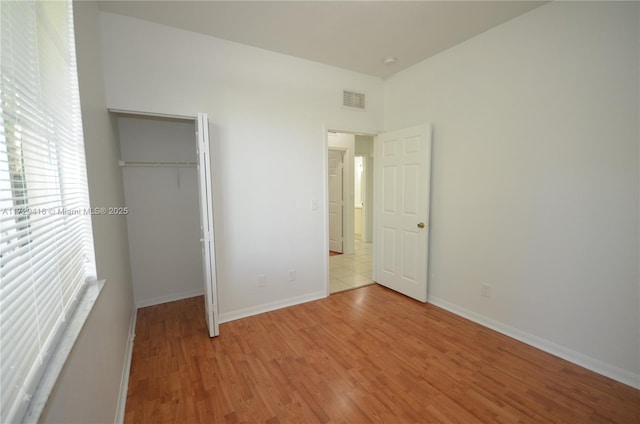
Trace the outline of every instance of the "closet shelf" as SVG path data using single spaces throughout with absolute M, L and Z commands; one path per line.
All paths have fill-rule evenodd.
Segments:
M 127 161 L 119 160 L 119 167 L 196 167 L 197 164 L 194 162 L 179 162 L 157 161 Z

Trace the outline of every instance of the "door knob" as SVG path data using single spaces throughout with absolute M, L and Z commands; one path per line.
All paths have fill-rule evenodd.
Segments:
M 421 222 L 417 224 L 417 227 L 420 228 L 424 228 L 425 226 L 426 225 L 422 222 Z

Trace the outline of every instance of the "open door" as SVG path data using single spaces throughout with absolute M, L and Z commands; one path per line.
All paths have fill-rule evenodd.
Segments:
M 423 125 L 378 135 L 375 140 L 375 184 L 376 189 L 375 204 L 375 271 L 376 282 L 422 302 L 427 300 L 428 253 L 431 141 L 431 125 Z
M 343 253 L 343 205 L 344 201 L 343 196 L 343 151 L 337 150 L 329 149 L 328 154 L 328 194 L 329 200 L 328 204 L 329 222 L 329 250 L 338 253 Z
M 219 336 L 217 289 L 216 277 L 212 197 L 210 163 L 210 155 L 208 123 L 208 115 L 203 113 L 198 113 L 196 125 L 196 143 L 198 158 L 198 183 L 200 214 L 200 238 L 202 249 L 202 256 L 204 283 L 206 321 L 210 337 Z

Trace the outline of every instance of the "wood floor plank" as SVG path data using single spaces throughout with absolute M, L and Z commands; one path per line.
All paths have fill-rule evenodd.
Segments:
M 333 295 L 329 298 L 222 324 L 219 338 L 210 339 L 207 334 L 202 297 L 139 309 L 125 416 L 125 423 L 410 423 L 512 423 L 516 422 L 565 423 L 605 422 L 610 423 L 640 423 L 640 391 L 584 369 L 431 305 L 416 302 L 376 284 Z

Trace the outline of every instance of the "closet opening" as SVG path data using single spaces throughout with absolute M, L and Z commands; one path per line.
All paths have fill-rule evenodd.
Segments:
M 120 157 L 126 205 L 129 249 L 135 303 L 138 308 L 204 295 L 206 320 L 211 338 L 219 334 L 214 239 L 208 128 L 207 114 L 200 114 L 196 117 L 151 114 L 110 110 L 116 117 L 120 149 Z

